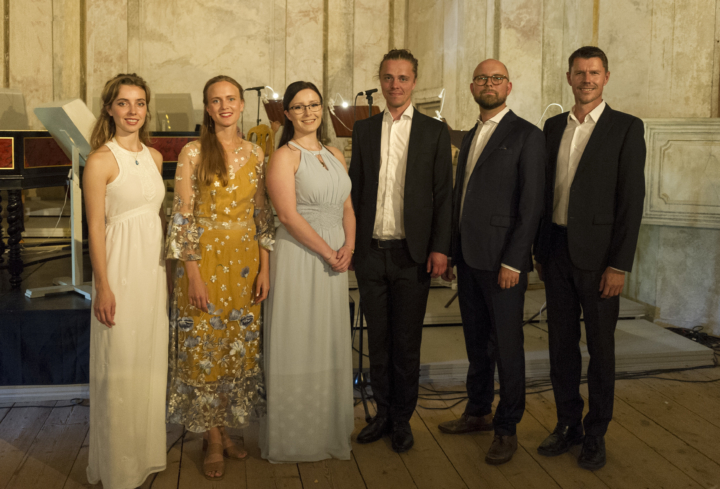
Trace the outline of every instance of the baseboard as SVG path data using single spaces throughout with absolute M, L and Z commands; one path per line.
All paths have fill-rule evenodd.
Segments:
M 40 386 L 36 385 L 30 386 L 0 386 L 0 402 L 4 403 L 25 402 L 34 402 L 58 400 L 84 399 L 89 398 L 89 384 L 73 384 L 71 385 L 50 385 Z

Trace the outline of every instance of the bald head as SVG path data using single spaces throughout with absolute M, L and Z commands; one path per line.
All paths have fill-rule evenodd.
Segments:
M 481 75 L 489 76 L 496 75 L 505 75 L 509 80 L 509 73 L 506 66 L 501 62 L 497 60 L 493 59 L 487 59 L 479 64 L 476 68 L 473 74 L 473 79 Z
M 507 68 L 502 62 L 492 59 L 487 59 L 478 65 L 473 74 L 473 81 L 470 85 L 471 92 L 475 100 L 480 107 L 481 115 L 484 121 L 493 116 L 500 111 L 504 109 L 506 100 L 512 89 L 512 84 L 509 79 L 509 74 Z

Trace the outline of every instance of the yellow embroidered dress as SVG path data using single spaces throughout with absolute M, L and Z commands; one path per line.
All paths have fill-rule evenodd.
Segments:
M 259 245 L 272 250 L 274 228 L 272 212 L 266 195 L 264 162 L 258 160 L 258 146 L 252 144 L 252 152 L 242 151 L 233 156 L 227 187 L 218 178 L 209 186 L 196 180 L 196 168 L 200 161 L 200 145 L 197 141 L 187 144 L 180 154 L 176 174 L 173 215 L 167 238 L 167 258 L 178 260 L 171 305 L 168 398 L 168 422 L 184 424 L 190 431 L 201 432 L 215 426 L 243 427 L 251 414 L 262 414 L 264 407 L 264 388 L 261 367 L 261 306 L 253 302 L 255 282 L 259 266 Z M 184 267 L 186 261 L 197 261 L 202 277 L 208 288 L 209 302 L 207 313 L 189 304 L 187 275 Z

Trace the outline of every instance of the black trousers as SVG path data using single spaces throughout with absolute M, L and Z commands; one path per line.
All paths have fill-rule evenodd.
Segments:
M 470 364 L 467 377 L 467 388 L 469 400 L 465 410 L 467 415 L 482 416 L 491 413 L 494 396 L 494 371 L 497 363 L 500 387 L 500 398 L 493 420 L 495 432 L 503 436 L 514 435 L 524 412 L 525 404 L 525 360 L 523 344 L 524 338 L 522 327 L 523 317 L 524 297 L 527 287 L 527 274 L 521 274 L 517 285 L 509 289 L 502 289 L 498 284 L 498 271 L 477 270 L 460 261 L 457 265 L 458 277 L 458 295 L 467 353 Z
M 566 230 L 553 225 L 551 255 L 543 267 L 546 290 L 551 370 L 551 376 L 559 423 L 566 425 L 576 425 L 582 421 L 587 435 L 601 436 L 605 434 L 613 413 L 615 370 L 614 334 L 619 314 L 619 296 L 602 300 L 599 285 L 604 270 L 592 271 L 580 270 L 573 265 L 569 253 Z M 584 403 L 579 391 L 581 376 L 581 353 L 579 345 L 581 334 L 580 316 L 582 307 L 584 317 L 587 345 L 590 360 L 587 372 L 589 395 L 589 411 L 583 422 L 582 415 Z
M 394 421 L 409 421 L 417 404 L 419 383 L 420 350 L 423 324 L 429 291 L 430 277 L 426 270 L 426 264 L 417 264 L 411 257 L 406 247 L 382 250 L 372 248 L 356 272 L 364 316 L 367 321 L 370 364 L 370 381 L 379 416 L 388 417 Z

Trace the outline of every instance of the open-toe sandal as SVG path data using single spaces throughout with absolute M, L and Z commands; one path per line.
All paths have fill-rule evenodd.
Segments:
M 223 454 L 226 458 L 240 460 L 246 458 L 248 454 L 247 451 L 238 448 L 227 433 L 223 432 L 222 434 Z

